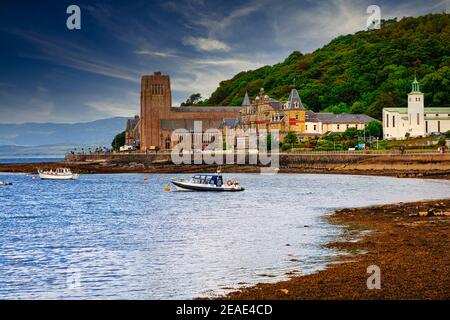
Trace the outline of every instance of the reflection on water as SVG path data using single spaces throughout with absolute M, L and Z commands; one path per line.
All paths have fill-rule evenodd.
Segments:
M 337 253 L 321 246 L 339 236 L 340 228 L 329 224 L 322 217 L 334 208 L 349 207 L 433 198 L 450 197 L 450 184 L 446 181 L 433 181 L 376 177 L 329 175 L 285 175 L 265 176 L 246 174 L 236 175 L 247 191 L 237 193 L 166 192 L 162 189 L 168 184 L 167 175 L 147 175 L 147 182 L 142 174 L 107 175 L 84 175 L 77 181 L 34 181 L 27 175 L 2 174 L 0 179 L 14 182 L 12 187 L 0 187 L 0 298 L 134 298 L 139 299 L 184 298 L 223 293 L 226 289 L 263 281 L 279 281 L 288 271 L 298 270 L 302 275 L 322 268 Z

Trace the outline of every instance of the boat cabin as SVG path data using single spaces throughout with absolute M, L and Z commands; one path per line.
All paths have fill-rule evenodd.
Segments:
M 193 178 L 193 182 L 195 183 L 202 184 L 206 184 L 215 185 L 219 187 L 223 185 L 223 180 L 222 175 L 195 175 Z

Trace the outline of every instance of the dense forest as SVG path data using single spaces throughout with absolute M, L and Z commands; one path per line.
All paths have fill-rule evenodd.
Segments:
M 407 107 L 406 94 L 411 90 L 411 82 L 416 74 L 426 98 L 426 107 L 450 107 L 450 95 L 449 91 L 450 77 L 450 33 L 449 14 L 442 13 L 423 16 L 415 18 L 407 18 L 382 21 L 382 27 L 378 30 L 362 31 L 352 35 L 339 36 L 323 47 L 309 54 L 303 54 L 297 51 L 293 52 L 282 63 L 236 74 L 232 79 L 221 82 L 219 87 L 213 92 L 210 98 L 198 103 L 208 105 L 240 105 L 246 90 L 253 98 L 258 92 L 262 86 L 270 97 L 277 99 L 286 99 L 293 85 L 298 89 L 305 107 L 317 111 L 364 113 L 380 120 L 383 107 Z

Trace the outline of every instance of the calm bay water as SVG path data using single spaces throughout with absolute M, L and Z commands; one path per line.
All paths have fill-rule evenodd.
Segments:
M 43 181 L 19 174 L 0 174 L 0 180 L 13 182 L 14 186 L 0 187 L 0 298 L 115 298 L 158 299 L 189 298 L 223 293 L 232 288 L 264 281 L 278 281 L 285 278 L 286 271 L 297 270 L 302 274 L 313 272 L 322 268 L 339 253 L 321 246 L 339 237 L 340 227 L 328 224 L 323 218 L 331 209 L 425 199 L 450 197 L 450 183 L 446 181 L 376 177 L 329 175 L 284 175 L 266 176 L 246 174 L 232 175 L 240 180 L 247 191 L 236 193 L 167 192 L 162 189 L 168 184 L 168 175 L 125 174 L 121 175 L 84 175 L 77 181 Z
M 16 158 L 4 157 L 0 157 L 0 164 L 4 164 L 23 163 L 33 163 L 54 162 L 60 162 L 64 160 L 64 156 L 59 156 L 61 157 L 28 157 Z

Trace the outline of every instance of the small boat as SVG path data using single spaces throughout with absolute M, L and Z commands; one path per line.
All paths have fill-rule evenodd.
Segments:
M 9 186 L 13 184 L 10 182 L 6 182 L 0 181 L 0 186 Z
M 70 169 L 66 168 L 58 168 L 55 170 L 51 170 L 53 169 L 47 170 L 38 170 L 38 173 L 40 177 L 40 179 L 45 180 L 75 180 L 79 178 L 79 174 L 73 173 L 72 173 Z
M 231 192 L 244 191 L 245 189 L 240 185 L 239 181 L 235 180 L 228 180 L 224 183 L 223 177 L 219 169 L 216 174 L 204 174 L 194 175 L 190 180 L 182 179 L 176 179 L 172 178 L 171 183 L 176 186 L 178 191 L 214 191 L 221 192 L 226 191 Z

